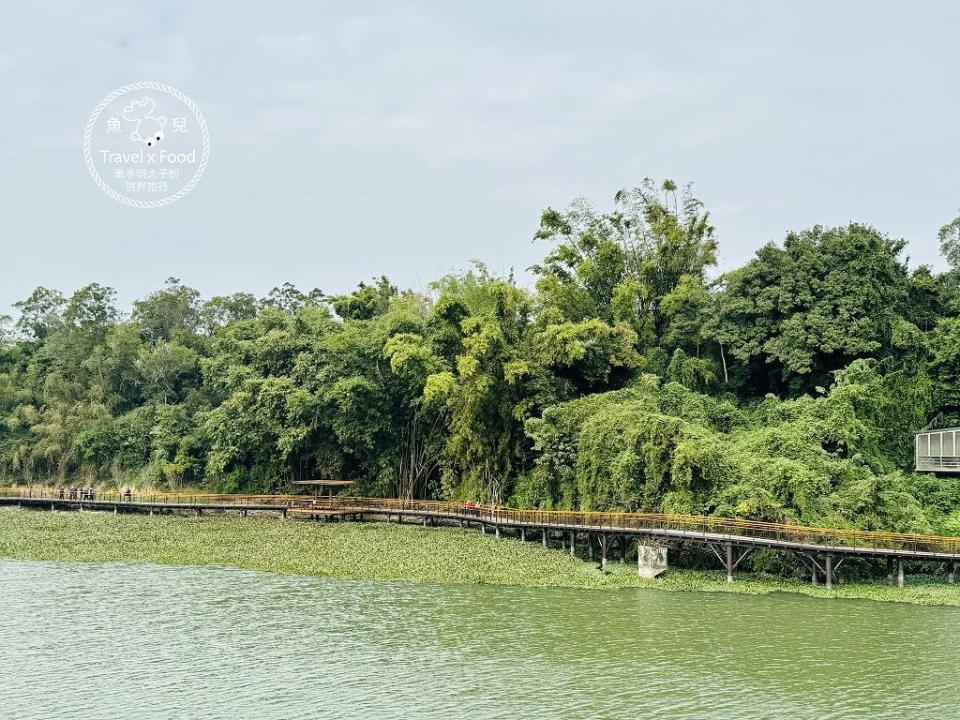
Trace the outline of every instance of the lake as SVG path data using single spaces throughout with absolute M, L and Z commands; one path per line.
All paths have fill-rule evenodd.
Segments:
M 660 592 L 652 590 L 589 591 L 353 581 L 275 575 L 235 569 L 0 560 L 0 717 L 12 720 L 206 718 L 273 720 L 301 718 L 615 718 L 753 719 L 788 718 L 946 719 L 960 717 L 960 608 L 925 607 L 864 601 L 824 600 L 783 594 L 768 596 Z

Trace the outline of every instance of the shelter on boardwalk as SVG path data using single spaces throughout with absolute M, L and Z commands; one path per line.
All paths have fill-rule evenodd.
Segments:
M 326 489 L 326 495 L 332 499 L 335 489 L 340 489 L 354 485 L 356 481 L 350 480 L 300 480 L 291 482 L 293 485 L 308 488 L 313 487 L 315 499 L 319 499 L 321 490 Z
M 915 470 L 921 472 L 960 473 L 960 428 L 956 427 L 925 430 L 916 433 L 915 442 Z

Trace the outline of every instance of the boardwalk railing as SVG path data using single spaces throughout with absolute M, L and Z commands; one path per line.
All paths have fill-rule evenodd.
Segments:
M 721 535 L 809 546 L 885 549 L 924 553 L 960 554 L 960 537 L 812 527 L 720 517 L 618 512 L 593 512 L 515 509 L 502 507 L 478 506 L 453 502 L 372 498 L 356 498 L 337 496 L 331 499 L 320 499 L 318 507 L 343 512 L 365 512 L 431 514 L 508 526 L 571 529 L 593 532 L 620 532 L 641 533 L 655 531 L 670 531 L 695 535 Z
M 0 497 L 57 502 L 130 504 L 173 507 L 182 506 L 221 508 L 253 507 L 287 509 L 296 514 L 401 514 L 439 517 L 503 526 L 554 529 L 602 533 L 663 534 L 675 536 L 741 538 L 745 541 L 762 541 L 799 547 L 808 546 L 902 551 L 915 553 L 960 555 L 960 537 L 814 527 L 721 517 L 621 512 L 592 512 L 506 508 L 497 506 L 480 506 L 458 502 L 335 496 L 327 499 L 304 495 L 201 494 L 193 493 L 97 493 L 92 500 L 84 497 L 71 498 L 49 489 L 0 488 Z
M 63 496 L 49 488 L 36 489 L 22 488 L 0 488 L 0 498 L 13 498 L 55 501 L 66 500 L 103 503 L 123 503 L 157 505 L 209 505 L 213 506 L 228 505 L 250 505 L 288 507 L 307 505 L 314 501 L 313 495 L 296 495 L 282 494 L 272 495 L 213 493 L 142 493 L 96 492 L 92 498 L 85 496 L 81 490 L 72 498 L 69 490 L 65 490 Z

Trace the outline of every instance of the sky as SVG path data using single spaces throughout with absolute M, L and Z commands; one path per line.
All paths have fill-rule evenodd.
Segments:
M 863 221 L 907 242 L 910 263 L 941 266 L 935 232 L 960 211 L 960 99 L 955 31 L 960 23 L 960 4 L 869 2 L 451 2 L 53 2 L 0 2 L 0 315 L 39 284 L 68 293 L 92 281 L 113 286 L 124 308 L 174 275 L 207 297 L 243 290 L 261 296 L 284 282 L 337 294 L 383 273 L 400 286 L 424 289 L 439 275 L 467 267 L 473 258 L 529 284 L 528 268 L 549 250 L 532 239 L 544 207 L 561 208 L 580 196 L 607 210 L 616 191 L 650 177 L 692 184 L 718 229 L 721 271 L 742 264 L 762 245 L 805 227 Z M 123 84 L 144 80 L 166 83 L 191 96 L 206 117 L 211 143 L 208 171 L 190 194 L 164 209 L 129 209 L 106 196 L 89 176 L 81 155 L 83 126 L 100 99 Z

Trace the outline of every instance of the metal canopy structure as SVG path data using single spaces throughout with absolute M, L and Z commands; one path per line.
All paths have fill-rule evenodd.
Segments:
M 921 472 L 960 473 L 960 432 L 960 428 L 950 427 L 941 429 L 920 431 L 916 434 L 915 443 L 915 470 Z

